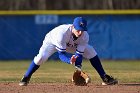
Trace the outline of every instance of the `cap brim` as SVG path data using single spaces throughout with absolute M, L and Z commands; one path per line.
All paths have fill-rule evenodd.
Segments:
M 82 28 L 84 27 L 73 27 L 77 30 L 83 31 L 87 31 L 87 27 Z

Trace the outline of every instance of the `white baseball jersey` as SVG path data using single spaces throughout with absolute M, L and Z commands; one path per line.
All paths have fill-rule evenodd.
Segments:
M 55 45 L 57 50 L 60 51 L 66 51 L 66 48 L 69 47 L 76 48 L 77 51 L 76 52 L 81 54 L 84 53 L 84 50 L 86 46 L 87 45 L 89 40 L 89 36 L 87 32 L 85 31 L 84 30 L 83 34 L 76 40 L 75 41 L 72 35 L 72 24 L 67 24 L 69 25 L 60 25 L 60 26 L 55 28 L 49 33 L 47 34 L 51 36 L 50 37 L 52 44 L 53 44 Z
M 88 33 L 85 30 L 83 33 L 77 40 L 74 40 L 72 33 L 72 24 L 63 24 L 65 25 L 61 25 L 55 28 L 48 33 L 45 37 L 44 42 L 43 40 L 43 45 L 41 47 L 38 55 L 34 58 L 34 62 L 39 65 L 46 61 L 54 52 L 59 51 L 64 51 L 72 53 L 76 52 L 80 54 L 82 54 L 87 58 L 91 58 L 96 55 L 96 53 L 94 49 L 93 47 L 92 49 L 92 47 L 88 45 L 89 37 Z

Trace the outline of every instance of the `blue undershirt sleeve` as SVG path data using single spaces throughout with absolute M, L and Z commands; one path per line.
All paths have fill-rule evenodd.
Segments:
M 75 63 L 75 66 L 81 68 L 82 66 L 82 62 L 83 56 L 81 54 L 75 53 L 75 56 L 78 56 Z
M 63 51 L 62 53 L 62 51 L 58 51 L 60 60 L 63 62 L 68 63 L 66 64 L 70 64 L 70 61 L 71 57 L 69 57 L 67 53 Z M 82 67 L 82 62 L 83 56 L 81 54 L 75 53 L 75 56 L 78 56 L 76 60 L 75 65 L 76 66 L 80 68 Z
M 67 53 L 63 51 L 62 53 L 62 51 L 58 51 L 59 57 L 61 61 L 66 63 L 69 64 L 70 64 L 70 61 L 71 57 L 69 57 Z

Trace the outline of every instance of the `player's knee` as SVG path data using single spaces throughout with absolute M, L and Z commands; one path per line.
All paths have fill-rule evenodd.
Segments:
M 36 64 L 39 65 L 43 64 L 46 60 L 40 59 L 39 61 L 35 61 Z
M 42 57 L 36 57 L 35 56 L 34 61 L 36 65 L 40 65 L 44 63 L 47 59 L 48 58 Z

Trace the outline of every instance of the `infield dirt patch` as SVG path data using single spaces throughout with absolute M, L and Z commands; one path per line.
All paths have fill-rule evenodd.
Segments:
M 0 93 L 140 93 L 140 84 L 122 84 L 110 86 L 106 86 L 96 85 L 91 83 L 86 86 L 75 86 L 74 84 L 70 83 L 31 83 L 27 86 L 19 86 L 18 83 L 0 83 Z

